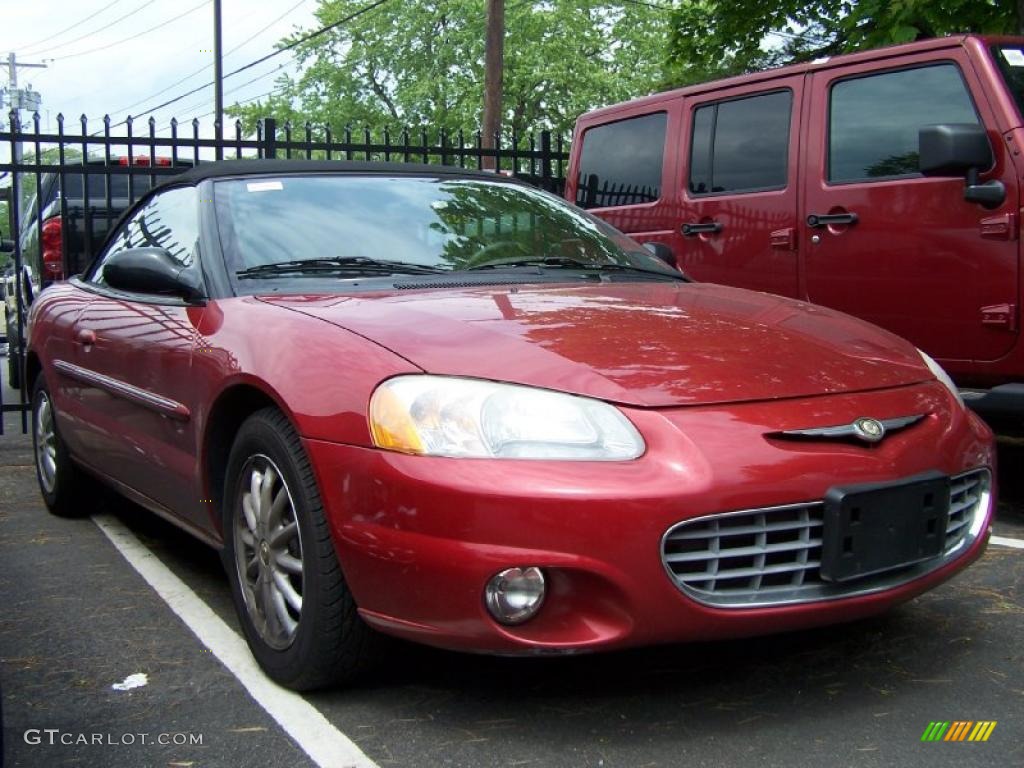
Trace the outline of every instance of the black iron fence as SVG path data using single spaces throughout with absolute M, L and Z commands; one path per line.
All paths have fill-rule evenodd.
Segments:
M 609 183 L 608 180 L 600 180 L 596 174 L 581 175 L 576 194 L 576 204 L 586 208 L 631 205 L 657 201 L 660 193 L 658 188 L 651 186 L 620 184 Z
M 556 194 L 562 194 L 569 147 L 563 138 L 545 130 L 524 135 L 496 136 L 488 147 L 479 131 L 433 131 L 429 129 L 334 129 L 325 125 L 281 123 L 270 117 L 259 122 L 253 132 L 246 132 L 237 120 L 222 137 L 205 133 L 198 119 L 184 124 L 173 120 L 159 132 L 154 118 L 147 121 L 140 132 L 131 119 L 114 124 L 109 117 L 90 123 L 85 116 L 74 122 L 57 115 L 55 131 L 42 126 L 39 114 L 22 126 L 11 112 L 8 129 L 0 131 L 0 144 L 9 150 L 9 161 L 0 163 L 0 198 L 8 201 L 10 221 L 0 221 L 0 233 L 12 251 L 12 268 L 4 274 L 5 330 L 8 338 L 7 383 L 23 383 L 25 324 L 28 306 L 39 289 L 52 281 L 82 271 L 94 257 L 119 216 L 162 177 L 173 175 L 202 162 L 223 159 L 306 159 L 441 164 L 510 174 Z M 20 413 L 22 432 L 27 431 L 28 394 L 22 386 L 17 403 L 6 403 L 0 386 L 0 410 Z M 0 417 L 0 435 L 5 427 Z

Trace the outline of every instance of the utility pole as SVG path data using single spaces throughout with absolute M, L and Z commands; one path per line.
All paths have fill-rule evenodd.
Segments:
M 504 0 L 487 0 L 487 24 L 485 50 L 484 104 L 482 126 L 482 146 L 492 150 L 495 146 L 495 135 L 501 127 L 503 79 L 503 55 L 505 28 L 504 11 Z M 484 158 L 484 167 L 493 170 L 498 168 L 494 158 Z
M 213 4 L 214 16 L 214 64 L 215 122 L 215 133 L 217 141 L 215 148 L 216 159 L 222 159 L 223 149 L 221 142 L 223 135 L 223 82 L 222 59 L 222 23 L 221 0 L 214 0 Z
M 20 113 L 22 109 L 37 111 L 41 102 L 39 94 L 30 89 L 18 89 L 17 68 L 46 68 L 47 64 L 37 63 L 21 63 L 17 61 L 15 52 L 9 52 L 7 60 L 8 76 L 7 101 L 13 114 L 13 128 L 16 135 L 21 133 L 21 124 Z M 12 145 L 12 163 L 20 164 L 22 157 L 20 137 Z

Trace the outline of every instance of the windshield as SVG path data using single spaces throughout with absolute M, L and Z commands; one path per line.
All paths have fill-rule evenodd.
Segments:
M 681 277 L 633 241 L 600 220 L 576 210 L 558 198 L 535 189 L 507 182 L 471 179 L 338 175 L 306 175 L 219 181 L 215 187 L 217 218 L 228 270 L 242 279 L 286 275 L 290 279 L 319 275 L 332 268 L 357 271 L 377 261 L 375 274 L 389 274 L 388 265 L 394 261 L 397 273 L 434 273 L 530 264 L 582 268 L 629 268 Z M 296 268 L 294 263 L 320 259 L 316 269 Z M 288 270 L 265 266 L 291 264 Z
M 999 45 L 993 47 L 993 57 L 1014 100 L 1021 116 L 1024 116 L 1024 46 L 1018 45 Z

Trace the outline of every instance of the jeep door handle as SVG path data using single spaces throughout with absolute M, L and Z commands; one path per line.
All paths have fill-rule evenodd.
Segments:
M 818 228 L 836 224 L 845 224 L 852 225 L 858 223 L 858 214 L 851 212 L 838 214 L 809 214 L 806 219 L 807 226 L 813 228 Z
M 681 229 L 683 236 L 690 237 L 695 236 L 699 234 L 706 233 L 716 234 L 722 231 L 723 228 L 721 223 L 717 221 L 712 222 L 692 223 L 686 223 L 682 224 Z
M 96 341 L 96 332 L 90 329 L 84 328 L 78 330 L 75 335 L 75 340 L 80 344 L 88 346 L 94 344 Z

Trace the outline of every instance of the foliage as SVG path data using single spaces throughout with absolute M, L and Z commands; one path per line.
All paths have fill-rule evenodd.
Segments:
M 959 32 L 1016 33 L 1021 27 L 1017 0 L 757 0 L 684 0 L 673 10 L 665 86 L 686 84 L 778 65 Z M 766 38 L 777 46 L 765 47 Z
M 297 78 L 279 78 L 279 92 L 265 100 L 227 110 L 251 131 L 257 118 L 265 116 L 339 126 L 426 126 L 432 130 L 472 130 L 481 123 L 483 99 L 485 19 L 485 0 L 423 0 L 416 2 L 390 2 L 294 49 L 302 70 Z M 545 127 L 567 134 L 578 114 L 595 107 L 648 93 L 663 79 L 664 52 L 669 39 L 669 6 L 590 0 L 510 0 L 507 4 L 503 101 L 505 134 Z M 333 23 L 366 6 L 366 0 L 321 0 L 317 15 L 318 26 Z M 306 33 L 298 30 L 290 41 Z

